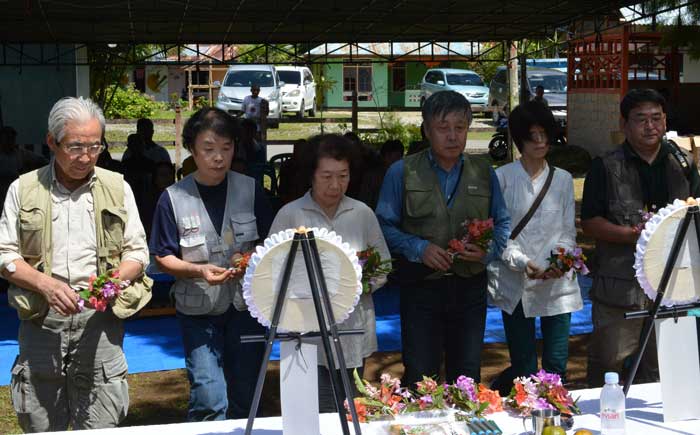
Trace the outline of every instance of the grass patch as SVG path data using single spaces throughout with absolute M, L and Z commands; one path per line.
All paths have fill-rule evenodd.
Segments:
M 18 434 L 23 432 L 18 424 L 15 412 L 11 402 L 10 390 L 10 386 L 0 386 L 0 433 L 5 434 Z

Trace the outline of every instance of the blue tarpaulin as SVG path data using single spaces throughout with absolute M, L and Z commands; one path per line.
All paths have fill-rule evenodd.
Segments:
M 126 354 L 130 373 L 134 373 L 184 368 L 184 358 L 179 324 L 173 315 L 130 320 L 125 322 L 124 350 Z M 401 336 L 399 312 L 399 297 L 400 293 L 398 288 L 385 287 L 374 294 L 377 326 L 378 344 L 380 351 L 399 351 L 401 347 Z M 7 305 L 7 293 L 0 293 L 0 385 L 7 385 L 10 381 L 10 369 L 18 353 L 17 334 L 19 322 L 15 311 Z M 591 280 L 583 276 L 580 281 L 585 304 L 583 309 L 573 314 L 571 324 L 571 335 L 585 334 L 592 332 L 590 299 L 587 298 Z M 505 342 L 500 311 L 494 307 L 488 307 L 485 337 L 485 343 Z M 274 346 L 272 358 L 279 359 L 278 346 Z

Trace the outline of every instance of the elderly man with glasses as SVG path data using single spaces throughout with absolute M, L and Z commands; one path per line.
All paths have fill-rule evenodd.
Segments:
M 649 308 L 651 303 L 638 284 L 633 267 L 635 248 L 639 235 L 642 210 L 655 211 L 676 200 L 700 196 L 700 176 L 690 154 L 682 150 L 674 143 L 664 140 L 666 129 L 666 101 L 660 93 L 651 89 L 635 89 L 628 92 L 620 103 L 621 127 L 625 137 L 625 142 L 604 156 L 594 159 L 585 181 L 581 213 L 581 222 L 584 233 L 596 240 L 594 278 L 590 294 L 593 302 L 592 317 L 594 328 L 588 350 L 588 386 L 602 386 L 605 372 L 612 371 L 622 373 L 621 379 L 626 378 L 625 369 L 629 367 L 630 358 L 637 354 L 643 320 L 624 320 L 624 312 Z M 658 380 L 658 366 L 655 347 L 656 340 L 652 337 L 636 378 L 638 382 L 652 382 Z
M 145 235 L 131 190 L 120 175 L 94 166 L 103 147 L 104 117 L 98 106 L 88 99 L 68 97 L 58 101 L 49 114 L 47 143 L 54 156 L 49 165 L 21 176 L 10 186 L 0 222 L 0 272 L 11 284 L 8 295 L 9 303 L 16 309 L 21 320 L 19 332 L 19 352 L 12 369 L 12 401 L 21 427 L 26 432 L 65 431 L 70 425 L 74 430 L 114 427 L 126 416 L 128 407 L 127 365 L 122 348 L 124 332 L 122 319 L 137 312 L 150 298 L 150 281 L 142 275 L 149 258 Z M 88 288 L 92 276 L 117 269 L 122 280 L 128 280 L 133 283 L 121 292 L 113 305 L 104 311 L 97 311 L 88 305 L 79 307 L 77 289 Z

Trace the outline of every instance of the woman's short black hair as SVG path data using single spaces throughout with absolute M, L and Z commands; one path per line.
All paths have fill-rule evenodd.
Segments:
M 530 129 L 536 125 L 544 129 L 547 136 L 547 143 L 550 145 L 559 133 L 559 129 L 551 110 L 541 103 L 534 101 L 530 101 L 516 107 L 510 114 L 508 120 L 509 131 L 517 148 L 521 151 L 525 142 L 531 139 Z
M 661 106 L 663 112 L 667 113 L 667 103 L 665 98 L 661 93 L 654 89 L 645 88 L 631 89 L 623 98 L 620 104 L 620 111 L 623 118 L 626 122 L 628 120 L 629 114 L 633 109 L 644 103 L 652 103 Z
M 192 115 L 184 125 L 182 135 L 183 145 L 188 151 L 192 152 L 194 148 L 196 137 L 201 133 L 205 131 L 211 131 L 219 136 L 228 138 L 235 143 L 237 136 L 237 126 L 235 120 L 227 113 L 221 109 L 210 107 L 206 107 L 199 110 Z
M 335 160 L 348 162 L 351 174 L 356 165 L 357 152 L 353 143 L 347 138 L 338 134 L 324 134 L 314 136 L 309 139 L 308 144 L 309 162 L 310 164 L 308 168 L 309 174 L 309 180 L 312 179 L 321 158 L 331 158 Z

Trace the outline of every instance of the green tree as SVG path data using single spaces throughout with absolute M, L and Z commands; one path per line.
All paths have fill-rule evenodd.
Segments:
M 294 49 L 292 45 L 282 44 L 271 44 L 267 46 L 263 45 L 249 44 L 237 45 L 238 56 L 235 60 L 239 63 L 256 63 L 261 64 L 268 63 L 273 64 L 292 63 L 300 61 L 294 55 Z
M 700 2 L 693 2 L 688 4 L 684 8 L 678 9 L 676 14 L 660 15 L 654 18 L 654 22 L 663 25 L 660 29 L 664 34 L 662 43 L 667 46 L 683 47 L 687 49 L 690 56 L 694 59 L 700 59 L 700 32 L 698 32 L 697 27 L 700 22 Z M 644 2 L 642 10 L 648 13 L 652 13 L 677 8 L 681 5 L 688 3 L 686 0 L 657 0 Z
M 104 111 L 108 109 L 115 95 L 117 87 L 125 87 L 129 81 L 124 80 L 129 67 L 143 63 L 143 59 L 156 51 L 155 47 L 147 44 L 135 45 L 119 45 L 115 47 L 109 47 L 104 44 L 89 44 L 88 49 L 88 60 L 90 68 L 91 97 Z

